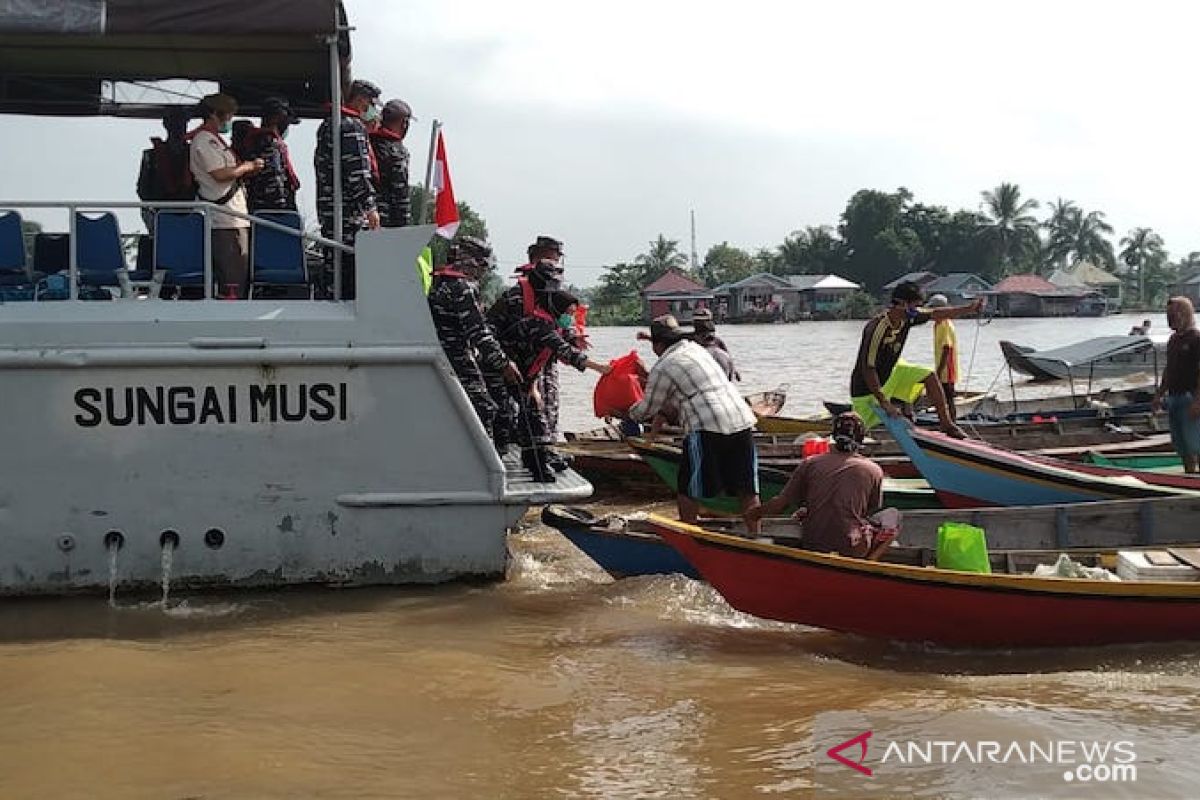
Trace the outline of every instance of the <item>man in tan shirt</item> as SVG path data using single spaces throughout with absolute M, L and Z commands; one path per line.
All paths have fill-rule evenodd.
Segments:
M 200 105 L 203 123 L 193 136 L 190 149 L 191 170 L 196 181 L 198 198 L 243 214 L 248 213 L 245 190 L 240 180 L 263 169 L 263 161 L 259 159 L 240 163 L 236 155 L 224 138 L 231 130 L 233 117 L 238 107 L 235 99 L 226 94 L 212 94 L 203 98 Z M 246 298 L 249 282 L 249 220 L 213 210 L 211 214 L 213 275 L 221 297 Z

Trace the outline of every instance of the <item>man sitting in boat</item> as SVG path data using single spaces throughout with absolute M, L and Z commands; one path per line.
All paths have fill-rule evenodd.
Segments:
M 965 433 L 958 427 L 949 411 L 943 389 L 934 370 L 927 367 L 909 364 L 900 358 L 911 326 L 924 324 L 932 320 L 954 319 L 976 313 L 984 306 L 982 297 L 968 305 L 928 309 L 920 307 L 924 296 L 916 283 L 906 281 L 897 285 L 893 292 L 890 307 L 870 320 L 865 327 L 852 375 L 850 391 L 853 410 L 859 414 L 868 430 L 880 421 L 876 408 L 891 416 L 899 416 L 901 411 L 893 401 L 906 406 L 916 401 L 923 391 L 934 402 L 942 431 L 956 438 L 965 438 Z
M 650 339 L 658 360 L 648 373 L 644 399 L 630 407 L 628 416 L 635 421 L 649 421 L 671 405 L 678 409 L 685 436 L 677 489 L 677 501 L 680 520 L 695 523 L 699 510 L 698 498 L 726 495 L 739 498 L 748 527 L 757 533 L 760 517 L 751 515 L 759 506 L 756 450 L 753 435 L 756 418 L 745 401 L 710 354 L 691 339 L 671 314 L 657 317 L 651 324 Z
M 781 493 L 748 515 L 757 521 L 764 516 L 778 515 L 791 506 L 799 507 L 804 521 L 802 543 L 805 548 L 820 552 L 835 552 L 846 556 L 867 557 L 875 550 L 880 530 L 868 517 L 882 505 L 884 473 L 879 465 L 859 453 L 866 431 L 863 421 L 854 411 L 837 415 L 832 426 L 833 450 L 805 458 L 795 470 Z
M 1200 472 L 1200 332 L 1196 327 L 1194 309 L 1190 299 L 1177 295 L 1169 300 L 1166 311 L 1169 325 L 1173 332 L 1167 344 L 1167 359 L 1161 382 L 1153 401 L 1153 410 L 1158 411 L 1166 398 L 1172 444 L 1181 458 L 1186 472 L 1190 474 Z

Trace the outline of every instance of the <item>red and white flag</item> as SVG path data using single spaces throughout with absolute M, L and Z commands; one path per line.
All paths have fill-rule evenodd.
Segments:
M 460 223 L 460 219 L 454 196 L 450 172 L 448 166 L 442 133 L 439 128 L 437 135 L 436 154 L 430 188 L 436 193 L 436 201 L 434 218 L 437 235 L 447 239 L 453 239 Z

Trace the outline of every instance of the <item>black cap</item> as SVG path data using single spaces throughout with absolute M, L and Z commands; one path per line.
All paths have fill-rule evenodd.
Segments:
M 378 98 L 381 94 L 381 89 L 375 84 L 366 80 L 354 80 L 350 85 L 347 96 L 348 99 L 357 96 L 364 96 L 374 100 Z
M 896 286 L 892 293 L 892 301 L 907 303 L 920 302 L 925 298 L 919 285 L 911 281 L 904 281 Z
M 261 115 L 264 119 L 273 116 L 284 116 L 289 124 L 294 124 L 299 122 L 299 118 L 293 110 L 286 98 L 276 96 L 272 96 L 264 99 L 261 104 Z
M 391 99 L 383 106 L 381 116 L 384 123 L 400 118 L 406 118 L 411 121 L 416 121 L 417 118 L 413 115 L 410 105 L 405 101 L 398 99 Z
M 563 251 L 563 243 L 555 238 L 549 236 L 539 235 L 531 246 L 531 249 L 544 250 L 554 250 L 560 253 Z
M 578 298 L 574 295 L 568 292 L 557 289 L 545 291 L 544 296 L 546 299 L 546 309 L 555 314 L 561 314 L 566 312 L 571 306 L 578 305 Z

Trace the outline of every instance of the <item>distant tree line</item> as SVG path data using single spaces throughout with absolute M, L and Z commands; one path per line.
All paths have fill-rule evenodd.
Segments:
M 640 290 L 673 268 L 712 288 L 762 272 L 780 275 L 833 273 L 862 284 L 873 294 L 894 277 L 913 271 L 976 273 L 994 282 L 1012 274 L 1033 273 L 1043 276 L 1087 262 L 1118 275 L 1125 283 L 1127 307 L 1147 307 L 1161 305 L 1173 282 L 1200 270 L 1200 251 L 1173 262 L 1160 235 L 1146 227 L 1133 228 L 1114 245 L 1114 231 L 1101 210 L 1088 211 L 1061 197 L 1045 205 L 1045 215 L 1038 217 L 1039 202 L 1023 198 L 1017 184 L 1005 183 L 982 193 L 979 209 L 951 211 L 944 206 L 917 203 L 909 190 L 903 187 L 891 192 L 863 188 L 850 198 L 836 228 L 827 225 L 811 226 L 791 232 L 778 246 L 750 251 L 723 242 L 711 247 L 696 270 L 691 270 L 678 242 L 660 234 L 645 251 L 631 260 L 606 267 L 599 285 L 590 291 L 591 319 L 600 324 L 631 324 L 640 320 Z

